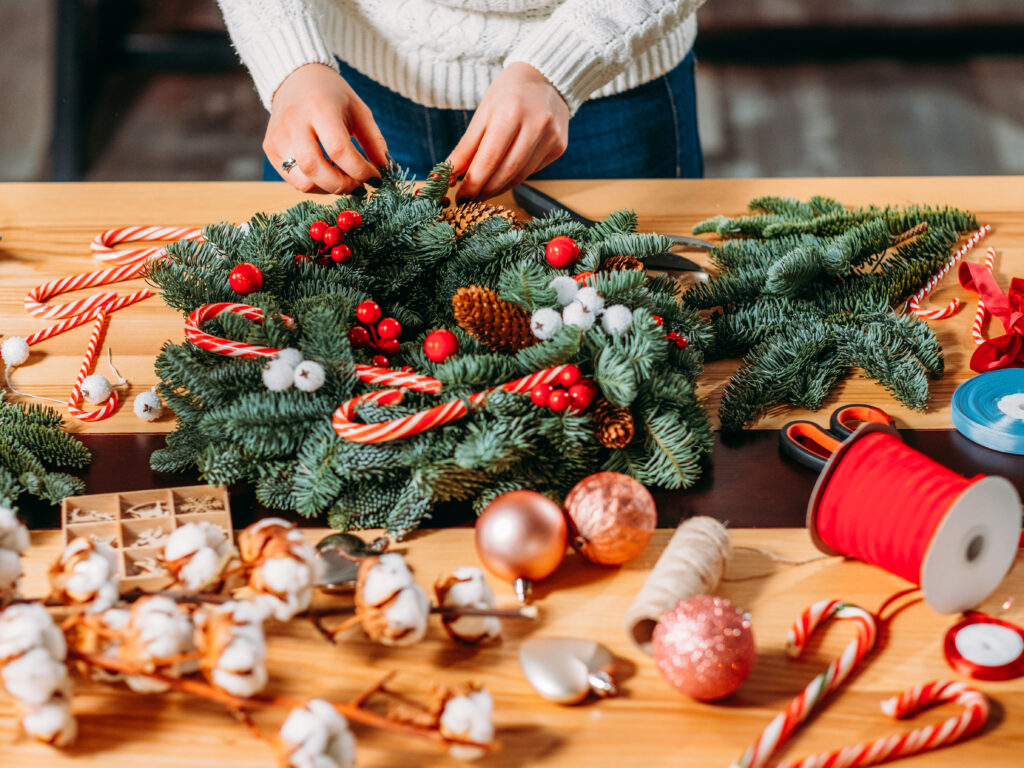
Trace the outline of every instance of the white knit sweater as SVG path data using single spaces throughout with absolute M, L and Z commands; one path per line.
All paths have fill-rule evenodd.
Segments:
M 541 72 L 561 93 L 574 113 L 587 98 L 617 94 L 658 77 L 675 67 L 691 49 L 696 35 L 695 11 L 705 0 L 218 0 L 236 49 L 250 71 L 264 105 L 269 108 L 271 97 L 282 81 L 299 66 L 313 61 L 335 67 L 334 55 L 377 82 L 424 106 L 474 110 L 492 80 L 510 62 L 526 62 Z

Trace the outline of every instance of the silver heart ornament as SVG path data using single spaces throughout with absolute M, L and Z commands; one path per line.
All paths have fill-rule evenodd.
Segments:
M 611 673 L 614 663 L 612 653 L 601 644 L 583 639 L 559 637 L 546 637 L 527 640 L 520 645 L 519 658 L 524 675 L 533 688 L 544 698 L 553 702 L 566 705 L 578 703 L 592 693 L 602 697 L 617 695 L 617 687 Z

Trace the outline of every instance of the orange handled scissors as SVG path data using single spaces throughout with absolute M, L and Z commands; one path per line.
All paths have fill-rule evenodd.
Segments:
M 792 421 L 781 428 L 779 439 L 781 453 L 809 468 L 818 471 L 822 469 L 836 449 L 863 423 L 870 422 L 884 424 L 894 428 L 894 420 L 883 410 L 875 406 L 860 404 L 851 404 L 838 407 L 831 415 L 829 428 L 827 430 L 812 422 L 804 420 Z

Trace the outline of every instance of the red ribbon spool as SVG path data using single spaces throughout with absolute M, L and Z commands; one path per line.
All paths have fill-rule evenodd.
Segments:
M 876 565 L 921 587 L 927 603 L 939 613 L 956 613 L 977 605 L 996 589 L 1014 562 L 1021 531 L 1020 499 L 1014 486 L 1002 477 L 988 476 L 965 478 L 907 446 L 889 426 L 873 423 L 863 425 L 837 449 L 819 477 L 808 507 L 807 524 L 815 545 L 825 553 L 853 558 Z

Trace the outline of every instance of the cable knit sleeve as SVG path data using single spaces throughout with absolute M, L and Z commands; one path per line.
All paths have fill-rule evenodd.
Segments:
M 269 110 L 272 96 L 283 80 L 297 68 L 307 63 L 320 63 L 336 69 L 336 62 L 326 42 L 323 30 L 336 21 L 328 16 L 337 13 L 336 9 L 320 0 L 217 0 L 236 51 L 250 72 L 264 106 Z
M 666 31 L 677 27 L 702 4 L 705 0 L 567 0 L 554 11 L 537 32 L 520 42 L 510 53 L 503 63 L 524 62 L 536 68 L 556 87 L 566 100 L 573 115 L 589 95 L 625 71 L 635 57 L 652 47 Z

